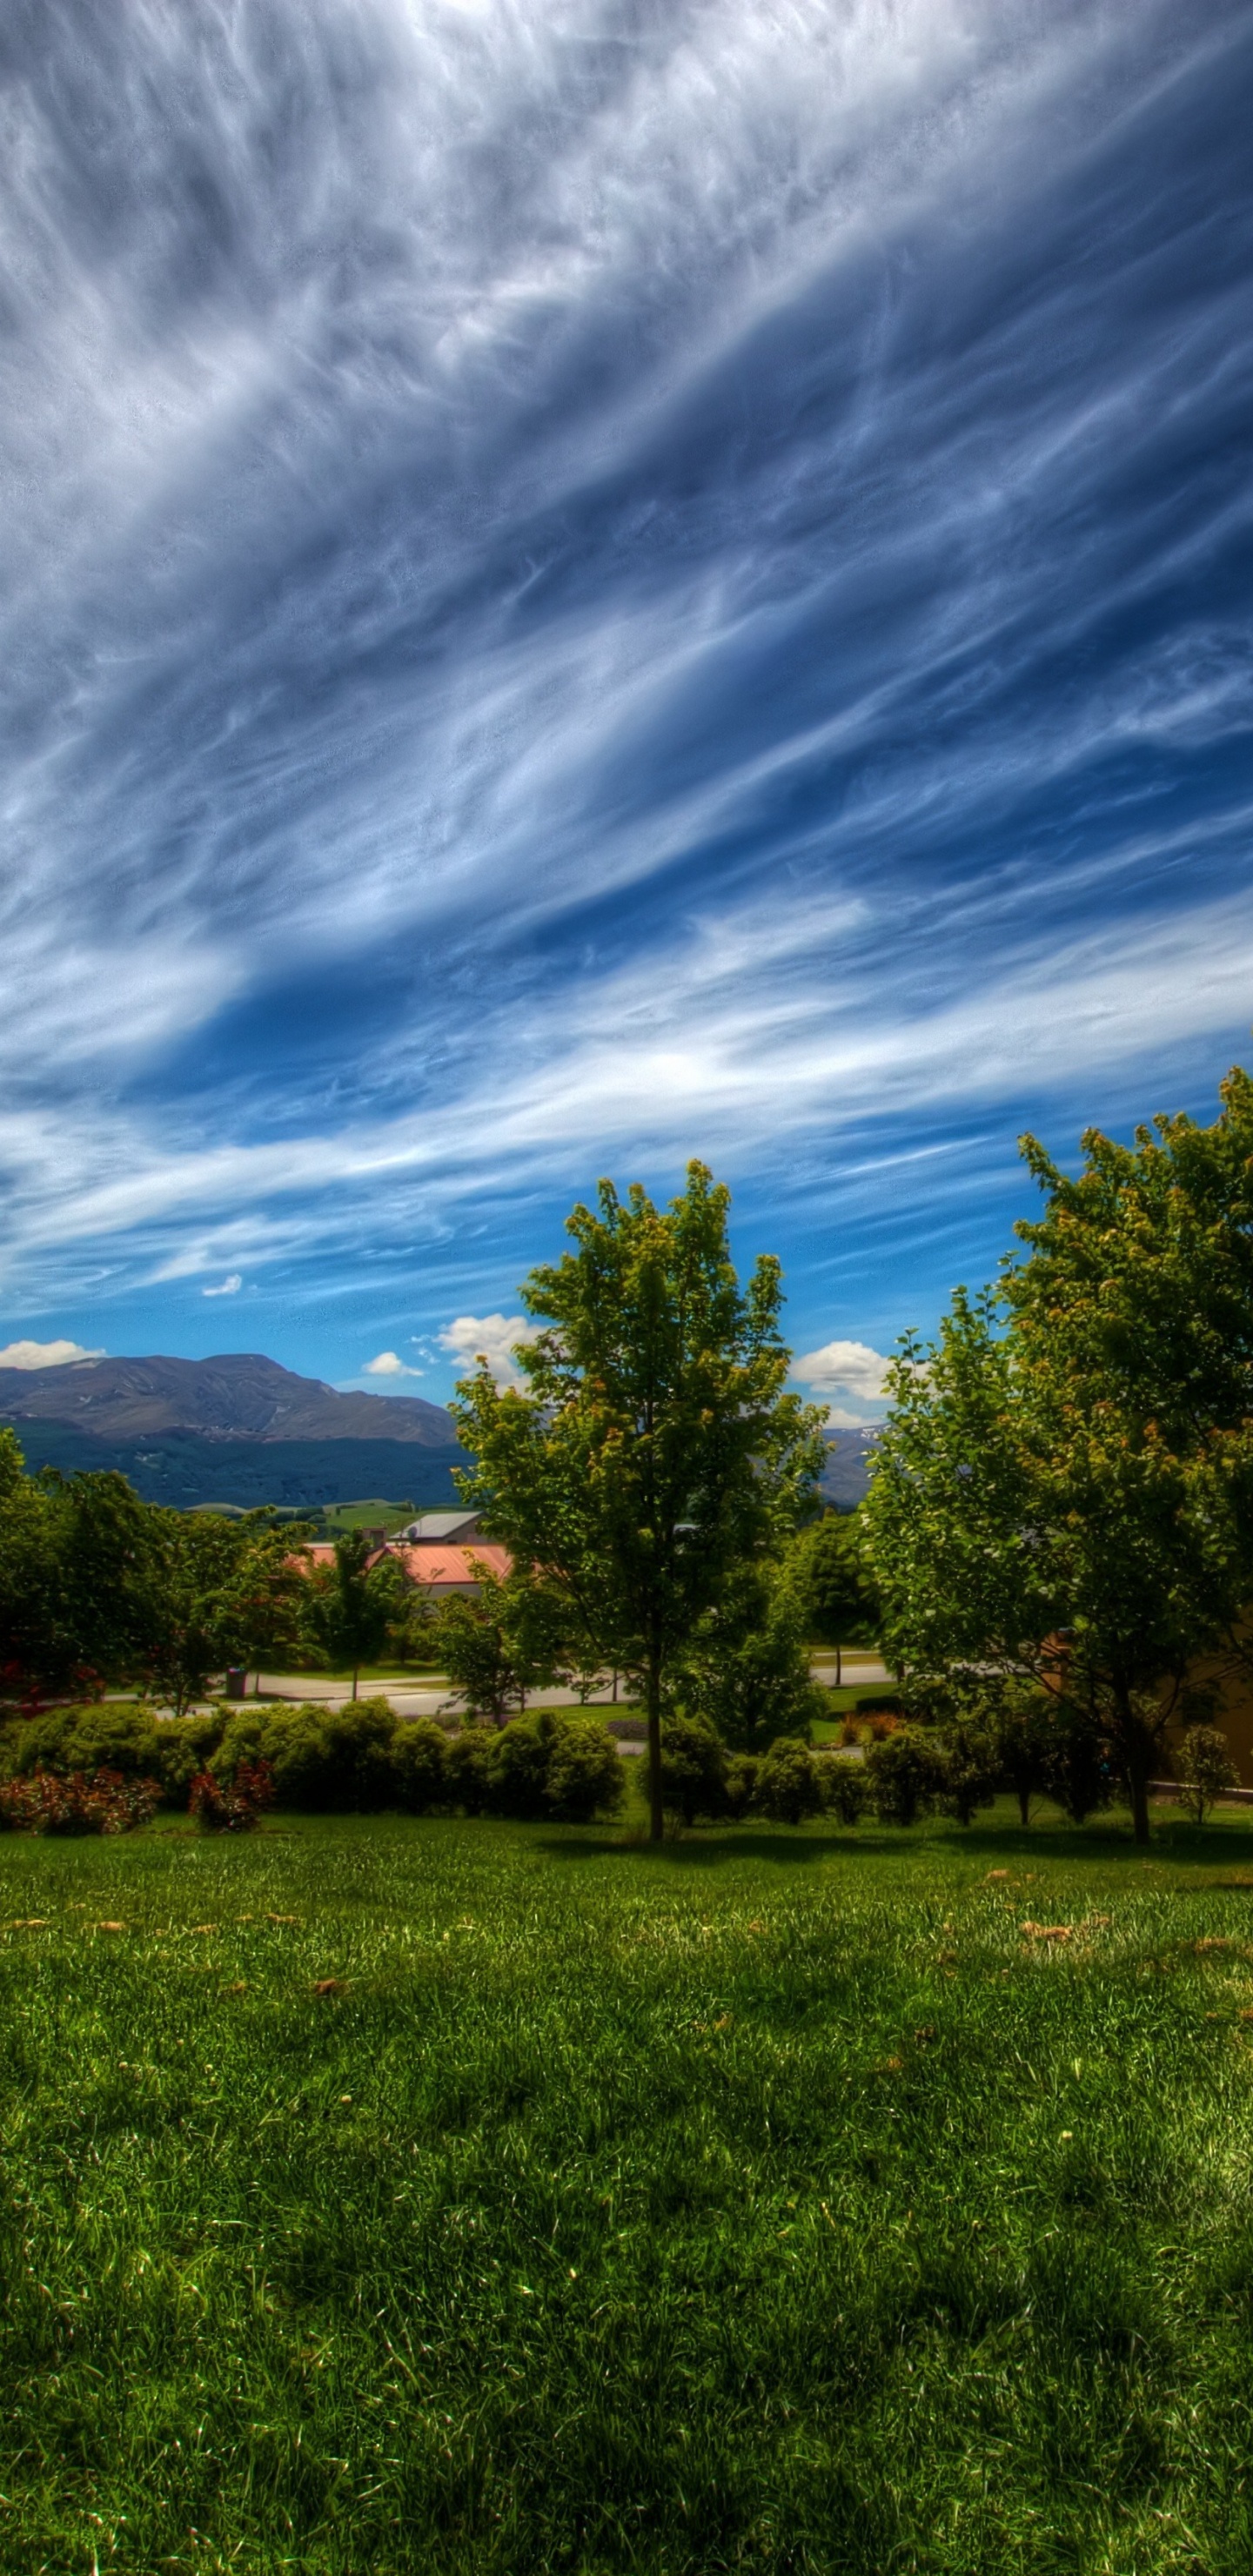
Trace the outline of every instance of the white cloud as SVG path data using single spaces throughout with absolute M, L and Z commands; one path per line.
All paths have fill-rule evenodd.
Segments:
M 239 1293 L 242 1287 L 242 1275 L 236 1272 L 228 1275 L 218 1287 L 205 1287 L 201 1293 L 206 1297 L 231 1296 Z
M 827 1423 L 831 1429 L 862 1429 L 874 1427 L 874 1421 L 868 1418 L 864 1410 L 851 1410 L 847 1408 L 833 1405 L 827 1408 Z
M 424 1372 L 404 1363 L 396 1352 L 385 1349 L 363 1365 L 363 1374 L 374 1377 L 387 1378 L 420 1377 Z
M 44 1343 L 22 1338 L 0 1349 L 0 1367 L 24 1370 L 36 1370 L 105 1356 L 103 1350 L 86 1348 L 69 1339 L 59 1339 Z
M 792 1374 L 802 1383 L 819 1391 L 840 1388 L 870 1400 L 881 1398 L 888 1359 L 870 1346 L 855 1340 L 835 1339 L 827 1344 L 794 1360 Z
M 484 1317 L 460 1316 L 438 1335 L 439 1345 L 454 1357 L 463 1376 L 472 1373 L 480 1354 L 485 1357 L 497 1386 L 517 1386 L 522 1382 L 511 1356 L 515 1345 L 535 1343 L 545 1327 L 520 1315 L 508 1317 L 498 1313 Z

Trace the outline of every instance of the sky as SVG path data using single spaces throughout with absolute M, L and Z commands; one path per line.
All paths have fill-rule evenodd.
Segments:
M 874 1419 L 884 1351 L 994 1269 L 1032 1200 L 1015 1141 L 1029 1127 L 1070 1164 L 1089 1123 L 1123 1134 L 1159 1108 L 1207 1116 L 1253 1022 L 1253 188 L 1253 11 L 1241 0 L 264 0 L 11 0 L 0 33 L 0 634 L 1 1341 L 13 1352 L 258 1350 L 334 1383 L 443 1400 L 472 1349 L 509 1350 L 520 1282 L 603 1172 L 670 1196 L 695 1154 L 731 1185 L 736 1257 L 782 1256 L 799 1374 L 845 1422 Z

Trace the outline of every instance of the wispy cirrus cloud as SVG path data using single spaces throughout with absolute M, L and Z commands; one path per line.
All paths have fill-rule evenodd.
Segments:
M 13 18 L 15 140 L 0 186 L 0 260 L 12 323 L 0 359 L 8 511 L 0 540 L 5 866 L 0 903 L 8 1300 L 98 1302 L 276 1291 L 285 1327 L 335 1369 L 455 1309 L 492 1308 L 605 1162 L 670 1174 L 690 1149 L 714 1155 L 755 1205 L 823 1190 L 857 1209 L 862 1242 L 890 1242 L 920 1138 L 967 1233 L 916 1221 L 907 1287 L 923 1317 L 992 1220 L 970 1122 L 1017 1123 L 1152 1107 L 1164 1081 L 1199 1104 L 1247 1022 L 1253 978 L 1253 620 L 1250 615 L 1253 220 L 1243 159 L 1253 33 L 1236 2 L 992 8 L 989 0 L 818 0 L 407 7 L 391 0 L 101 13 L 74 1 Z M 797 1217 L 790 1252 L 817 1329 L 890 1321 L 902 1267 L 857 1311 L 832 1310 L 827 1251 Z M 319 1316 L 379 1281 L 377 1303 L 321 1348 Z

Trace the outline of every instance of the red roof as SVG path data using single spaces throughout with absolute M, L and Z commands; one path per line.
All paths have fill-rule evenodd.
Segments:
M 473 1585 L 479 1579 L 478 1568 L 484 1567 L 495 1576 L 504 1577 L 511 1571 L 512 1560 L 509 1551 L 499 1543 L 482 1541 L 466 1546 L 444 1546 L 427 1543 L 412 1545 L 395 1544 L 387 1551 L 401 1563 L 410 1581 L 422 1589 Z

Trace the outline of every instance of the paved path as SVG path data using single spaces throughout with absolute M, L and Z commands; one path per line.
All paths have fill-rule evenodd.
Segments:
M 418 1683 L 412 1676 L 399 1675 L 360 1683 L 359 1697 L 386 1696 L 397 1714 L 404 1717 L 456 1712 L 451 1685 L 439 1677 Z M 260 1698 L 344 1705 L 351 1699 L 351 1683 L 322 1675 L 265 1674 L 249 1676 L 249 1699 L 259 1687 Z M 556 1688 L 535 1694 L 537 1703 L 546 1706 L 593 1706 L 611 1711 L 615 1705 L 625 1714 L 634 1704 L 622 1695 L 615 1704 L 610 1685 L 591 1693 L 584 1703 L 575 1690 Z M 879 1656 L 858 1650 L 844 1655 L 841 1669 L 845 1686 L 870 1686 L 890 1679 Z M 830 1686 L 834 1684 L 835 1658 L 823 1655 L 815 1659 L 812 1669 L 815 1680 Z

